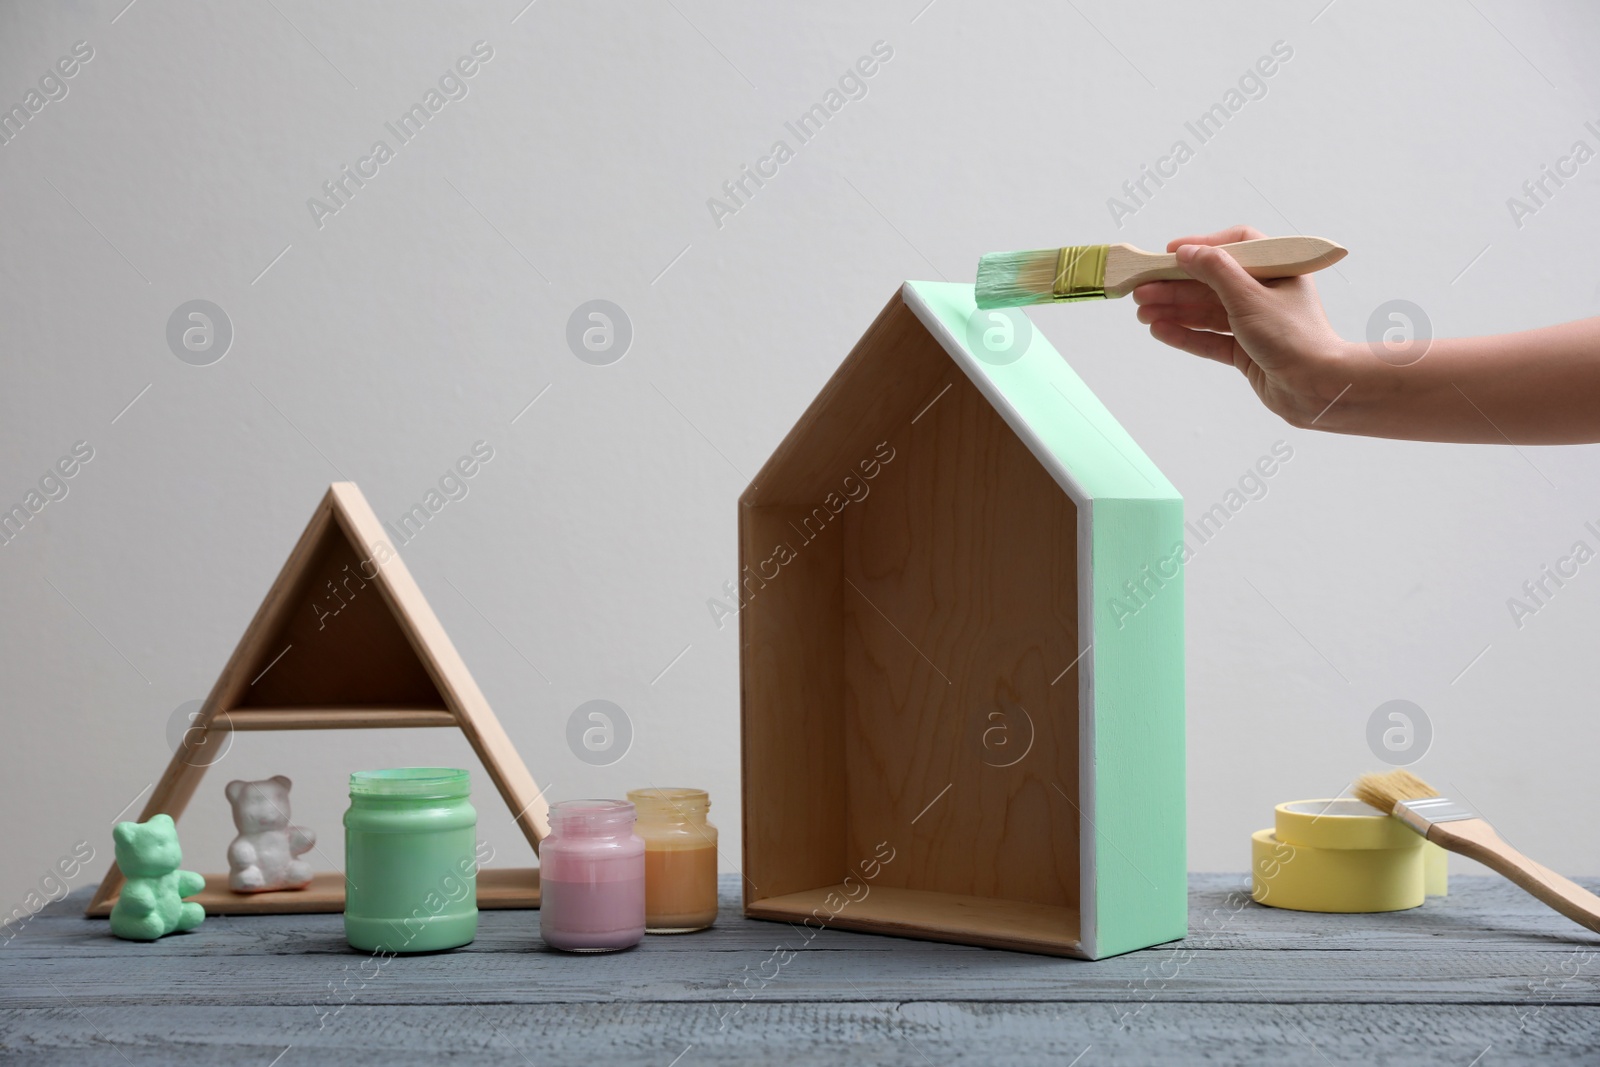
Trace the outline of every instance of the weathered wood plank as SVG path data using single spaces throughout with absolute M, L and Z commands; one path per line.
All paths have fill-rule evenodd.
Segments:
M 106 1005 L 305 1005 L 331 998 L 368 1004 L 563 1003 L 638 1001 L 690 1003 L 738 999 L 747 988 L 767 1002 L 844 1002 L 863 998 L 902 1001 L 1142 1002 L 1152 997 L 1167 1002 L 1251 1003 L 1270 998 L 1283 1003 L 1511 1004 L 1540 996 L 1552 1003 L 1600 1006 L 1600 982 L 1593 957 L 1579 973 L 1547 984 L 1561 958 L 1525 952 L 1446 955 L 1395 951 L 1299 953 L 1241 950 L 1172 960 L 1164 972 L 1155 960 L 1128 956 L 1092 969 L 1055 967 L 1034 958 L 800 951 L 780 970 L 767 951 L 652 956 L 648 947 L 623 956 L 581 961 L 537 949 L 509 953 L 427 956 L 376 964 L 358 956 L 239 956 L 223 957 L 34 960 L 27 972 L 8 968 L 0 978 L 0 1007 L 48 1008 L 59 996 Z
M 217 917 L 194 933 L 140 945 L 111 939 L 104 921 L 81 918 L 86 890 L 43 910 L 0 947 L 0 1059 L 8 1063 L 272 1063 L 324 1062 L 397 1064 L 450 1061 L 667 1065 L 688 1048 L 687 1064 L 766 1061 L 905 1064 L 1069 1062 L 1091 1044 L 1083 1063 L 1470 1063 L 1488 1048 L 1504 1063 L 1589 1063 L 1600 1046 L 1600 941 L 1497 878 L 1457 878 L 1449 899 L 1391 915 L 1325 916 L 1279 911 L 1251 904 L 1238 875 L 1191 876 L 1191 936 L 1185 941 L 1094 964 L 829 930 L 808 941 L 792 926 L 743 920 L 738 911 L 738 879 L 725 877 L 719 926 L 702 935 L 653 939 L 627 954 L 576 959 L 542 949 L 535 912 L 484 912 L 477 942 L 458 952 L 377 962 L 346 947 L 339 915 Z M 796 951 L 774 959 L 778 944 Z
M 1134 954 L 1128 958 L 1161 959 L 1177 947 L 1196 952 L 1241 950 L 1310 951 L 1374 950 L 1475 952 L 1544 951 L 1560 954 L 1600 949 L 1600 939 L 1546 908 L 1501 878 L 1457 877 L 1452 895 L 1411 911 L 1376 915 L 1316 915 L 1284 911 L 1248 903 L 1245 880 L 1236 875 L 1194 874 L 1190 876 L 1190 935 L 1184 941 Z M 134 948 L 109 936 L 105 920 L 84 920 L 81 909 L 91 889 L 82 889 L 22 924 L 10 942 L 0 941 L 0 974 L 8 961 L 20 958 L 56 958 L 68 952 L 78 957 L 181 956 L 235 955 L 242 952 L 347 954 L 340 915 L 212 916 L 199 931 Z M 701 935 L 647 939 L 651 955 L 765 950 L 796 936 L 791 926 L 742 920 L 737 877 L 723 876 L 719 924 Z M 537 947 L 538 914 L 532 911 L 482 912 L 478 939 L 460 953 L 522 952 Z M 811 942 L 808 950 L 903 954 L 923 952 L 939 959 L 974 954 L 964 947 L 833 931 Z M 1600 880 L 1590 879 L 1587 884 L 1600 891 Z M 976 949 L 982 959 L 993 955 Z
M 1143 1065 L 1352 1063 L 1463 1067 L 1469 1063 L 1592 1064 L 1600 1039 L 1600 1012 L 1551 1006 L 1526 1021 L 1514 1010 L 1442 1006 L 1423 1013 L 1405 1005 L 1153 1005 L 1129 1021 L 1104 1005 L 862 1002 L 823 1005 L 751 1004 L 729 1018 L 722 1006 L 623 1003 L 603 1005 L 353 1007 L 324 1020 L 304 1008 L 169 1008 L 158 1014 L 131 1007 L 57 1007 L 0 1012 L 0 1051 L 8 1064 L 198 1065 L 235 1062 L 286 1067 L 310 1063 L 405 1065 L 484 1062 L 661 1067 L 782 1061 L 787 1065 L 863 1063 L 913 1067 L 966 1061 L 988 1065 L 1137 1063 Z

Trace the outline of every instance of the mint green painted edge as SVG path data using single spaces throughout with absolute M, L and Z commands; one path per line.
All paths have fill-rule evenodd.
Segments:
M 1182 500 L 1100 500 L 1093 502 L 1092 583 L 1094 717 L 1093 721 L 1096 936 L 1094 956 L 1101 958 L 1179 938 L 1187 934 L 1187 905 L 1183 519 Z M 1130 595 L 1124 582 L 1132 582 L 1138 595 Z
M 1114 498 L 1181 499 L 1179 493 L 1040 331 L 1034 328 L 1027 349 L 1012 363 L 999 365 L 982 360 L 966 345 L 967 325 L 976 308 L 971 284 L 907 282 L 928 309 L 933 312 L 962 346 L 968 367 L 985 376 L 1075 480 L 1083 497 L 1094 499 Z M 1072 309 L 1063 307 L 1058 313 L 1069 316 Z
M 1092 580 L 1080 590 L 1080 633 L 1094 635 L 1079 663 L 1081 706 L 1092 710 L 1082 726 L 1082 775 L 1090 794 L 1079 799 L 1095 831 L 1084 849 L 1083 949 L 1090 958 L 1102 958 L 1183 937 L 1187 931 L 1186 794 L 1183 573 L 1173 555 L 1182 544 L 1182 501 L 1178 492 L 1036 328 L 1022 357 L 1002 366 L 978 357 L 967 342 L 967 325 L 976 309 L 971 285 L 907 281 L 908 303 L 1079 506 L 1079 550 Z M 1142 583 L 1147 595 L 1131 598 L 1122 583 Z

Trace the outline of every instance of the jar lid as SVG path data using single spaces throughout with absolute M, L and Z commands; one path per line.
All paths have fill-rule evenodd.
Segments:
M 349 786 L 351 796 L 383 798 L 446 799 L 465 797 L 470 794 L 470 773 L 464 769 L 431 767 L 383 769 L 351 773 Z

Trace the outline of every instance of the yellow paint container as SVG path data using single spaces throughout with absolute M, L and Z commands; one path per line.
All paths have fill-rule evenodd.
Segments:
M 1444 891 L 1444 864 L 1427 859 L 1428 851 L 1444 853 L 1396 820 L 1352 798 L 1290 802 L 1276 806 L 1274 827 L 1252 834 L 1252 896 L 1259 903 L 1292 910 L 1334 913 L 1393 912 L 1421 906 L 1431 887 Z

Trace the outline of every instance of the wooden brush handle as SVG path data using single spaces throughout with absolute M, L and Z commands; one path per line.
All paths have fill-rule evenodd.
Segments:
M 1326 268 L 1344 258 L 1348 250 L 1333 242 L 1319 237 L 1294 236 L 1255 239 L 1217 246 L 1231 255 L 1253 278 L 1272 279 L 1302 275 Z M 1178 267 L 1175 253 L 1151 253 L 1127 244 L 1110 245 L 1107 256 L 1104 288 L 1108 297 L 1121 297 L 1139 285 L 1152 281 L 1189 279 L 1190 275 Z
M 1428 832 L 1427 839 L 1450 851 L 1466 856 L 1488 866 L 1555 910 L 1592 931 L 1600 932 L 1600 898 L 1563 876 L 1545 867 L 1508 845 L 1487 822 L 1480 818 L 1434 823 Z

